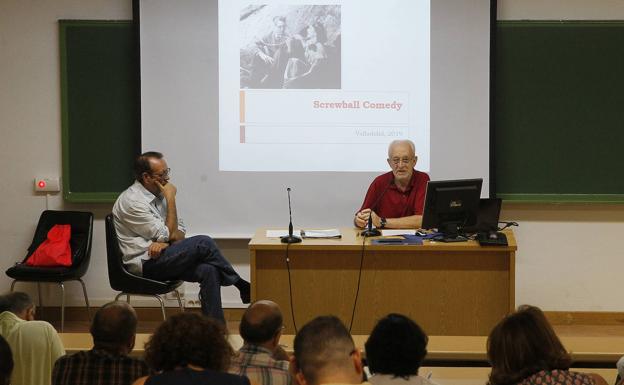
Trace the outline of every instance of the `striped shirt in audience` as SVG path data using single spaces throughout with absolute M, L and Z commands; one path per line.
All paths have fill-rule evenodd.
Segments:
M 52 385 L 130 385 L 138 378 L 149 374 L 148 367 L 144 361 L 124 355 L 114 355 L 104 350 L 98 349 L 93 349 L 89 351 L 83 351 L 70 355 L 63 356 L 57 360 L 52 373 Z
M 252 383 L 259 385 L 292 385 L 292 379 L 289 370 L 289 365 L 288 361 L 276 360 L 272 357 L 272 352 L 268 349 L 255 345 L 249 344 L 245 344 L 239 351 L 237 355 L 232 359 L 229 370 L 230 373 L 248 377 Z

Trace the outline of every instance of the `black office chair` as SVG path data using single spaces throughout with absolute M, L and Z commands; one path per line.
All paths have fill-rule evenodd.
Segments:
M 33 240 L 23 261 L 8 269 L 5 273 L 14 280 L 11 285 L 11 293 L 17 282 L 37 282 L 40 310 L 42 307 L 41 282 L 56 283 L 60 286 L 62 292 L 61 309 L 61 333 L 64 329 L 65 290 L 64 281 L 79 281 L 82 287 L 88 314 L 90 320 L 90 308 L 85 284 L 81 279 L 85 274 L 89 266 L 92 242 L 93 222 L 93 214 L 89 212 L 69 211 L 60 211 L 46 210 L 41 214 Z M 55 224 L 71 224 L 71 235 L 70 244 L 72 252 L 72 265 L 68 267 L 47 267 L 29 266 L 24 263 L 30 256 L 47 237 L 49 231 Z
M 175 281 L 158 281 L 142 277 L 132 274 L 126 270 L 122 259 L 123 255 L 121 251 L 113 221 L 113 217 L 110 213 L 105 220 L 107 253 L 109 277 L 109 281 L 112 289 L 120 292 L 115 298 L 117 301 L 122 295 L 126 295 L 128 303 L 131 295 L 153 297 L 159 300 L 164 321 L 166 318 L 164 302 L 161 296 L 170 292 L 174 292 L 177 298 L 181 311 L 185 311 L 177 288 L 184 282 L 179 280 Z

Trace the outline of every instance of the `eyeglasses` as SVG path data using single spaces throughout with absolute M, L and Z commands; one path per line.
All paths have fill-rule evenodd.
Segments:
M 171 170 L 172 169 L 168 168 L 167 169 L 163 171 L 163 172 L 159 174 L 151 173 L 152 176 L 160 178 L 166 178 L 170 176 L 171 174 Z
M 396 166 L 402 163 L 407 164 L 408 164 L 413 161 L 414 158 L 413 157 L 407 158 L 408 157 L 400 158 L 396 157 L 398 158 L 393 158 L 389 161 L 393 162 L 391 163 Z

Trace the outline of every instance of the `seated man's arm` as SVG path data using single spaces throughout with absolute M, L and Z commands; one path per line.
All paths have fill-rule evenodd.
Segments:
M 386 218 L 386 223 L 384 228 L 393 229 L 417 229 L 421 228 L 422 222 L 422 215 L 412 215 L 404 217 L 396 218 Z M 381 218 L 375 213 L 373 213 L 373 224 L 378 228 L 381 224 Z
M 162 218 L 154 213 L 148 204 L 142 202 L 132 201 L 121 204 L 114 209 L 115 220 L 125 229 L 125 231 L 148 240 L 165 243 L 170 241 L 170 233 L 168 228 Z
M 176 198 L 177 188 L 170 182 L 163 186 L 164 185 L 158 184 L 167 202 L 167 214 L 165 222 L 166 226 L 169 231 L 169 241 L 174 242 L 185 238 L 185 233 L 178 228 L 179 222 L 177 213 Z

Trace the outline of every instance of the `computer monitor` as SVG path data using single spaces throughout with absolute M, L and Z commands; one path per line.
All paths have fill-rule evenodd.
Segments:
M 422 227 L 426 229 L 437 228 L 439 232 L 443 234 L 438 240 L 448 242 L 465 241 L 468 239 L 463 236 L 463 228 L 476 225 L 478 219 L 479 205 L 483 179 L 466 179 L 461 180 L 429 181 L 427 187 L 423 215 Z

